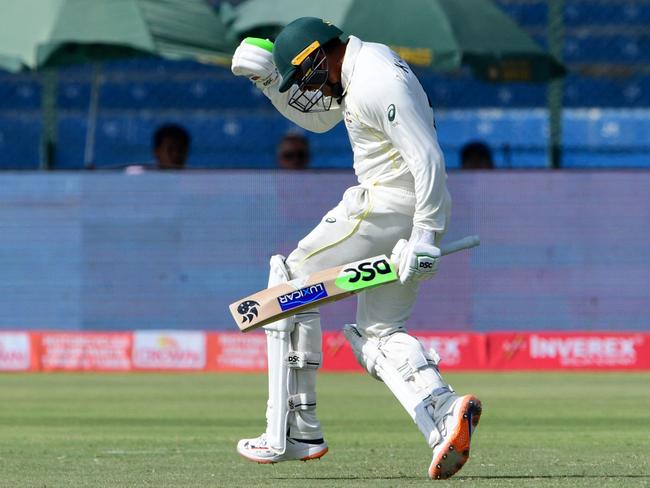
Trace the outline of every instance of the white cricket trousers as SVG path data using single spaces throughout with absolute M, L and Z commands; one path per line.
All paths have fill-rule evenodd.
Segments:
M 287 258 L 286 265 L 292 277 L 301 277 L 331 267 L 382 254 L 390 255 L 393 248 L 399 239 L 408 239 L 411 233 L 415 203 L 415 194 L 409 190 L 393 187 L 375 185 L 370 187 L 358 186 L 349 188 L 338 205 L 326 214 L 314 230 L 298 243 L 298 247 Z M 416 298 L 418 286 L 394 283 L 359 293 L 356 320 L 357 326 L 365 330 L 368 335 L 379 337 L 395 332 L 403 326 L 409 315 Z
M 413 192 L 402 188 L 374 185 L 350 187 L 344 194 L 342 201 L 324 216 L 320 223 L 299 244 L 286 260 L 287 267 L 292 278 L 303 277 L 314 272 L 381 254 L 391 255 L 391 251 L 399 239 L 408 239 L 412 229 L 415 206 L 415 196 Z M 404 325 L 409 316 L 417 295 L 418 283 L 403 285 L 397 282 L 368 290 L 357 295 L 358 302 L 356 323 L 369 337 L 382 337 L 404 329 Z M 321 327 L 319 315 L 311 313 L 304 320 L 298 315 L 295 329 L 291 337 L 293 350 L 322 353 Z M 299 411 L 289 417 L 289 436 L 298 439 L 317 439 L 323 437 L 315 408 L 311 410 Z M 316 370 L 305 370 L 297 374 L 297 387 L 299 392 L 316 396 Z

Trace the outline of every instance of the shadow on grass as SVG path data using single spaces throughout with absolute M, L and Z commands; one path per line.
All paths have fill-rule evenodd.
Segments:
M 650 475 L 621 474 L 613 475 L 589 475 L 567 474 L 565 475 L 559 474 L 557 475 L 494 475 L 458 476 L 453 479 L 479 480 L 482 479 L 562 479 L 642 479 L 646 478 L 650 479 Z
M 557 475 L 494 475 L 456 476 L 452 478 L 455 480 L 488 480 L 492 479 L 497 480 L 501 479 L 506 480 L 515 480 L 519 479 L 523 480 L 546 479 L 650 479 L 650 474 L 646 475 L 637 475 L 633 474 L 625 475 L 595 475 L 559 474 Z M 351 476 L 329 476 L 325 477 L 293 476 L 277 476 L 269 477 L 269 479 L 284 480 L 343 480 L 347 481 L 362 480 L 414 480 L 423 479 L 423 476 L 395 475 L 397 476 Z
M 26 418 L 14 418 L 0 419 L 0 426 L 23 427 L 53 427 L 70 426 L 75 428 L 82 427 L 167 427 L 204 427 L 208 428 L 231 427 L 250 427 L 250 421 L 246 420 L 210 418 L 206 417 L 202 418 L 175 417 L 171 416 L 161 417 L 124 417 L 102 416 L 51 416 L 43 415 L 38 417 Z
M 394 476 L 352 476 L 348 476 L 306 477 L 280 476 L 268 477 L 268 479 L 285 480 L 314 480 L 318 481 L 337 480 L 345 481 L 364 480 L 414 480 L 423 479 L 422 476 L 410 476 L 406 475 Z

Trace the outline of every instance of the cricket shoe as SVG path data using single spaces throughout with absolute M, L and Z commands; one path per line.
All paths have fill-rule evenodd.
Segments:
M 238 453 L 249 460 L 262 464 L 271 464 L 284 461 L 299 460 L 306 461 L 320 458 L 328 452 L 328 447 L 323 439 L 311 440 L 307 441 L 294 439 L 288 437 L 286 441 L 286 448 L 284 452 L 280 454 L 268 445 L 266 434 L 265 433 L 256 438 L 250 439 L 242 439 L 238 442 L 237 449 Z
M 450 394 L 435 407 L 434 414 L 434 420 L 442 436 L 440 443 L 433 448 L 433 458 L 428 472 L 431 479 L 446 479 L 452 476 L 461 469 L 469 457 L 471 437 L 478 424 L 482 411 L 482 406 L 480 401 L 477 397 L 472 395 L 458 396 L 454 394 Z

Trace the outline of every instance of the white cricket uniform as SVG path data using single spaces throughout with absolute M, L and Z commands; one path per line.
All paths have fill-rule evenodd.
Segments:
M 280 94 L 276 84 L 264 90 L 277 109 L 290 120 L 310 131 L 326 132 L 344 118 L 354 156 L 354 169 L 360 185 L 348 189 L 339 204 L 324 216 L 319 225 L 302 240 L 286 261 L 292 276 L 301 276 L 319 270 L 383 253 L 389 254 L 399 238 L 409 238 L 413 224 L 436 233 L 437 241 L 444 233 L 449 223 L 451 200 L 446 185 L 446 175 L 443 155 L 438 143 L 433 112 L 429 100 L 420 83 L 405 62 L 385 45 L 364 42 L 350 35 L 342 66 L 342 82 L 345 97 L 339 107 L 335 101 L 328 112 L 302 113 L 287 104 L 290 91 Z M 361 293 L 358 297 L 357 325 L 372 335 L 383 336 L 401 328 L 408 317 L 417 293 L 417 285 L 403 285 L 396 283 Z
M 436 233 L 436 239 L 442 237 L 448 225 L 450 213 L 450 197 L 446 187 L 444 160 L 437 139 L 433 113 L 428 98 L 416 77 L 404 62 L 386 46 L 374 43 L 364 43 L 352 35 L 348 42 L 342 66 L 342 83 L 345 95 L 340 106 L 335 103 L 328 112 L 302 113 L 288 105 L 289 96 L 296 86 L 284 93 L 278 92 L 277 83 L 263 90 L 280 112 L 295 123 L 310 131 L 325 132 L 344 119 L 354 155 L 354 169 L 360 184 L 346 190 L 341 202 L 324 216 L 321 222 L 302 240 L 286 260 L 286 266 L 293 279 L 316 271 L 380 254 L 390 254 L 398 239 L 408 239 L 414 225 Z M 359 293 L 356 323 L 369 337 L 383 337 L 402 331 L 416 298 L 418 286 L 416 282 L 403 285 L 398 282 Z M 317 312 L 296 315 L 296 327 L 291 336 L 292 349 L 320 354 L 322 350 L 320 321 Z M 289 437 L 302 439 L 322 438 L 322 432 L 314 407 L 308 410 L 296 412 L 288 417 Z M 295 391 L 307 394 L 315 401 L 315 369 L 296 372 Z

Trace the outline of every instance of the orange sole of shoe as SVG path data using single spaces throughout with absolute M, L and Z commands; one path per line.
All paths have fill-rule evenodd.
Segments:
M 320 458 L 323 456 L 328 452 L 328 448 L 325 448 L 324 450 L 307 457 L 301 459 L 301 461 L 307 462 L 306 461 L 321 459 Z
M 433 460 L 429 469 L 429 475 L 431 479 L 448 479 L 461 469 L 469 458 L 470 444 L 471 437 L 479 422 L 482 411 L 482 406 L 480 400 L 476 397 L 472 395 L 467 395 L 462 399 L 463 403 L 460 410 L 463 419 L 457 425 L 456 430 L 440 451 L 437 457 Z

